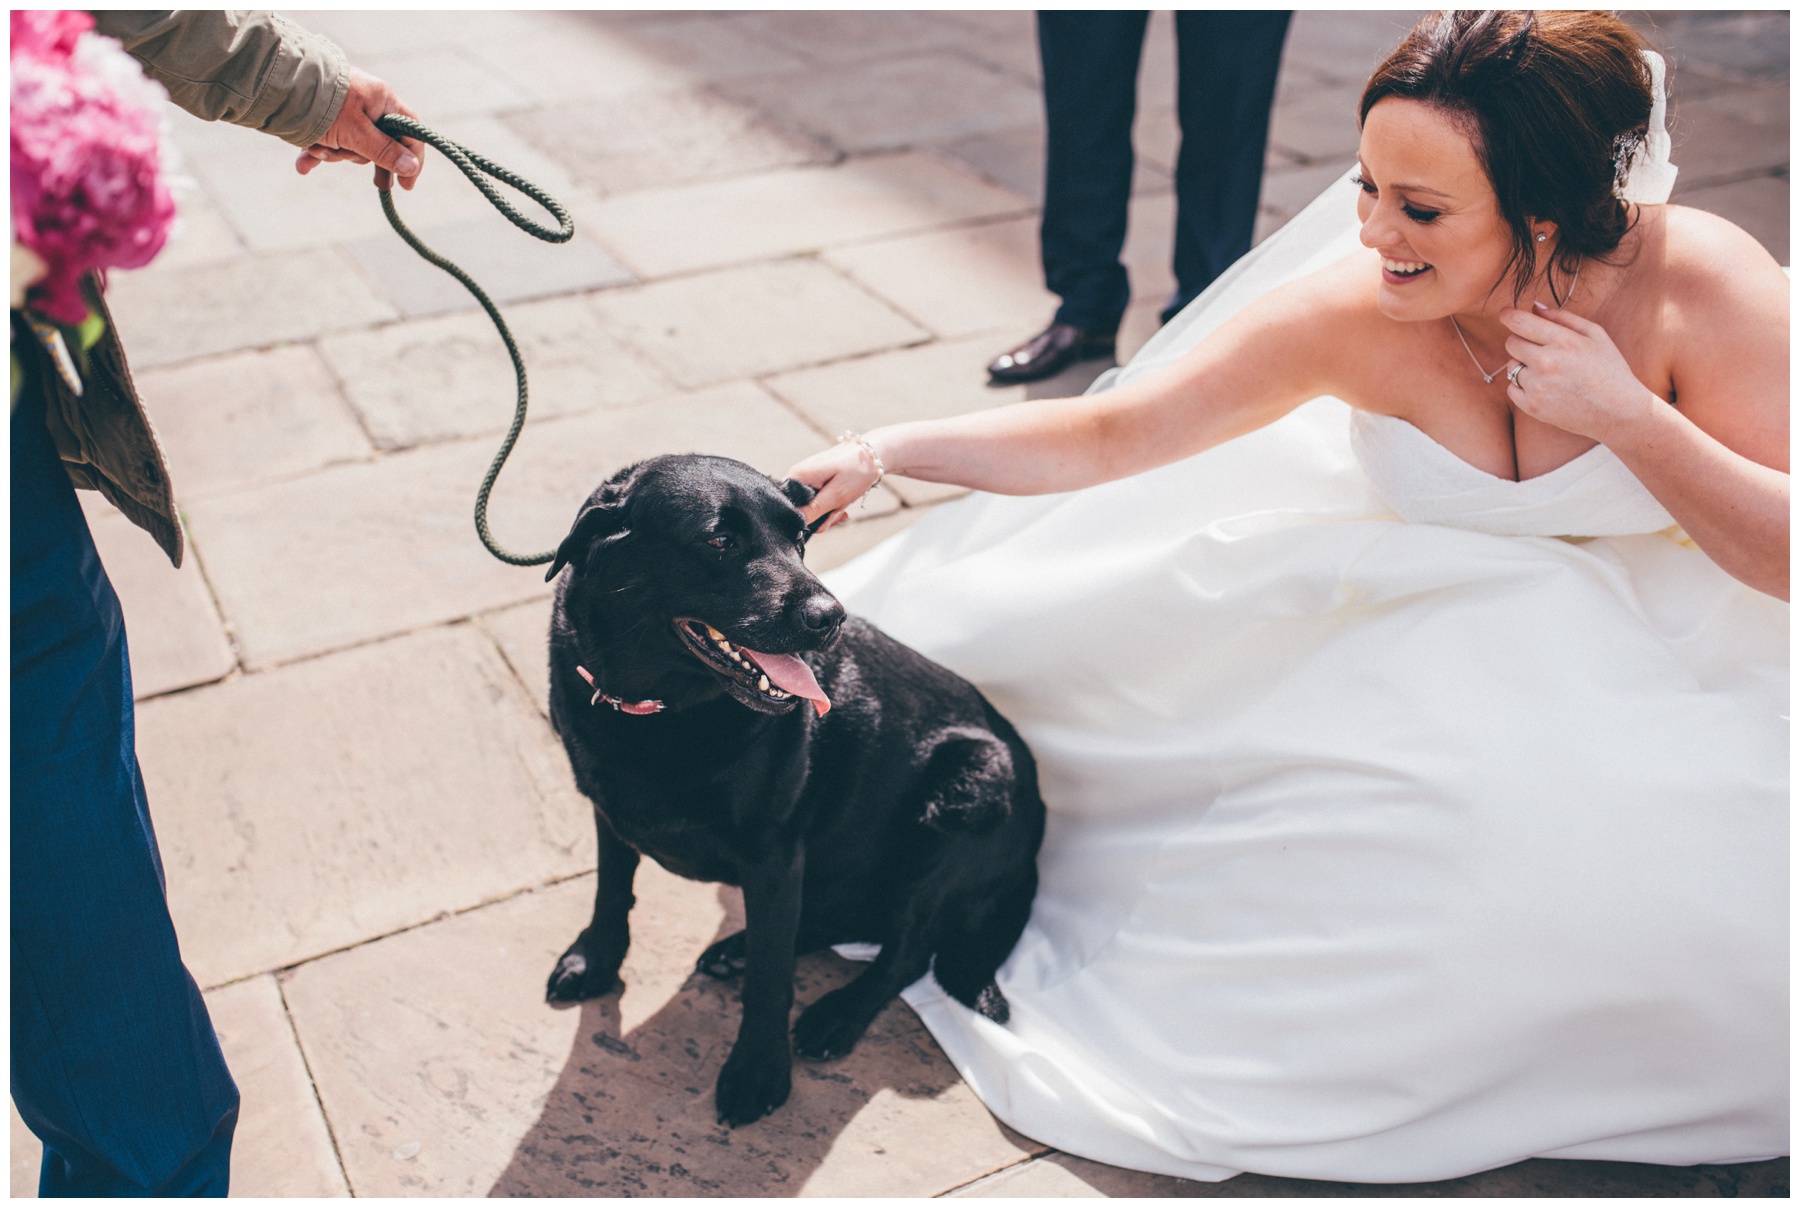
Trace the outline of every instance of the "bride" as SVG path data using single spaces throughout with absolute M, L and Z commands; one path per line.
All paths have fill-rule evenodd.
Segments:
M 1385 1183 L 1450 1178 L 1537 1155 L 1682 1164 L 1755 1160 L 1786 1153 L 1787 278 L 1755 241 L 1723 219 L 1671 205 L 1659 58 L 1606 13 L 1458 13 L 1426 17 L 1366 85 L 1358 170 L 1232 270 L 1101 391 L 875 430 L 802 461 L 790 474 L 819 488 L 809 519 L 851 505 L 886 471 L 980 490 L 829 577 L 845 604 L 979 684 L 1034 746 L 1051 815 L 1033 919 L 1000 977 L 1014 1012 L 1005 1028 L 963 1009 L 925 978 L 906 995 L 970 1083 L 1001 1119 L 1041 1142 L 1107 1163 L 1208 1180 L 1240 1172 Z

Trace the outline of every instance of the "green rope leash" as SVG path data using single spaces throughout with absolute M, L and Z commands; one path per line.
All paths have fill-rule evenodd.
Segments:
M 378 118 L 376 126 L 391 137 L 413 137 L 442 151 L 515 226 L 540 239 L 554 243 L 566 243 L 574 234 L 573 222 L 564 208 L 544 191 L 510 171 L 440 135 L 410 117 L 395 113 Z M 513 421 L 478 491 L 474 511 L 475 528 L 485 548 L 499 560 L 517 566 L 543 565 L 553 561 L 555 550 L 529 555 L 514 554 L 500 547 L 492 537 L 486 516 L 490 492 L 525 423 L 528 399 L 526 371 L 515 341 L 496 306 L 470 276 L 450 261 L 429 248 L 399 219 L 391 188 L 380 190 L 383 211 L 396 232 L 425 260 L 453 276 L 476 298 L 496 326 L 511 358 L 517 379 L 517 400 Z M 557 228 L 540 225 L 514 208 L 481 174 L 492 177 L 535 201 L 558 221 Z

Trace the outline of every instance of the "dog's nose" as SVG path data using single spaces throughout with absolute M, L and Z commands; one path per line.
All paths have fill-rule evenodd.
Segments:
M 800 612 L 802 622 L 809 631 L 828 635 L 835 632 L 844 622 L 846 614 L 841 604 L 834 598 L 828 595 L 816 595 L 809 598 L 802 604 Z

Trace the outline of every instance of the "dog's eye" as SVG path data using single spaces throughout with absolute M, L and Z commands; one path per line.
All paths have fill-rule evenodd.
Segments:
M 707 538 L 707 544 L 718 550 L 726 550 L 734 547 L 735 543 L 729 534 L 718 533 Z

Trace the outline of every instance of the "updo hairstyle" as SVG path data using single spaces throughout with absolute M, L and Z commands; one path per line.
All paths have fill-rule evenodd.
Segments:
M 1423 102 L 1447 112 L 1471 139 L 1512 234 L 1513 248 L 1507 267 L 1514 272 L 1515 301 L 1529 285 L 1538 263 L 1529 221 L 1555 222 L 1560 240 L 1553 268 L 1571 277 L 1584 257 L 1603 257 L 1617 247 L 1636 219 L 1617 195 L 1646 133 L 1653 102 L 1652 73 L 1641 52 L 1652 47 L 1641 35 L 1610 13 L 1590 11 L 1515 11 L 1465 10 L 1433 13 L 1422 19 L 1368 81 L 1359 106 L 1359 125 L 1378 101 L 1395 96 Z M 1552 297 L 1562 301 L 1552 278 Z

